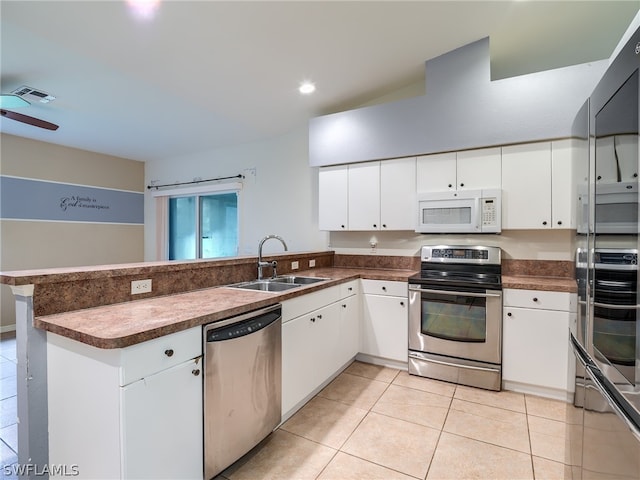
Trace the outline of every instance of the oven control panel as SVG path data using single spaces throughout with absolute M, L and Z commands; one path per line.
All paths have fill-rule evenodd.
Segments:
M 426 262 L 453 263 L 470 263 L 493 264 L 500 264 L 501 258 L 501 251 L 499 247 L 483 246 L 452 246 L 441 245 L 437 246 L 423 246 L 421 250 L 421 261 Z

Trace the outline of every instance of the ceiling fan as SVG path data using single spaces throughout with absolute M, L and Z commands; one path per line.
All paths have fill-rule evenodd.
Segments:
M 36 90 L 30 87 L 22 86 L 8 94 L 0 94 L 0 115 L 6 118 L 48 130 L 57 130 L 59 126 L 50 122 L 27 115 L 5 109 L 10 107 L 11 109 L 25 107 L 31 105 L 29 99 L 35 100 L 41 103 L 48 103 L 56 98 L 44 92 Z

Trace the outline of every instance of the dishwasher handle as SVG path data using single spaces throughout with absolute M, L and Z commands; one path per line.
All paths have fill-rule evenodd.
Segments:
M 281 319 L 282 315 L 282 309 L 280 304 L 254 311 L 207 325 L 204 328 L 204 334 L 205 342 L 208 343 L 229 340 L 251 334 L 261 330 Z

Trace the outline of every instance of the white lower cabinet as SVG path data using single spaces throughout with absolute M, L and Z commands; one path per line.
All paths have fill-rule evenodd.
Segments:
M 362 344 L 361 353 L 368 355 L 405 363 L 408 361 L 408 287 L 406 282 L 399 282 L 372 280 L 362 280 L 363 290 L 362 337 Z
M 283 302 L 283 314 L 282 337 L 282 414 L 285 419 L 312 396 L 329 379 L 335 374 L 358 353 L 360 335 L 359 302 L 357 280 L 343 285 L 323 290 L 323 295 L 312 294 Z M 288 312 L 306 312 L 291 319 Z
M 569 333 L 576 319 L 576 294 L 559 292 L 505 289 L 503 299 L 503 350 L 502 371 L 503 389 L 537 394 L 567 400 L 574 389 L 575 362 L 569 345 Z
M 121 349 L 100 349 L 52 333 L 47 333 L 47 351 L 49 423 L 49 460 L 50 464 L 77 465 L 78 478 L 96 478 L 203 479 L 202 416 L 202 350 L 201 327 L 194 328 Z M 145 362 L 136 362 L 143 357 Z

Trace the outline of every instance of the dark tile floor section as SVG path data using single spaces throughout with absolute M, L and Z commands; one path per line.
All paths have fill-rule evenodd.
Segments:
M 18 459 L 17 452 L 17 421 L 16 370 L 17 366 L 16 345 L 15 332 L 4 333 L 0 337 L 0 453 L 1 471 L 5 478 L 12 478 L 5 475 L 5 466 L 11 465 L 17 463 Z

